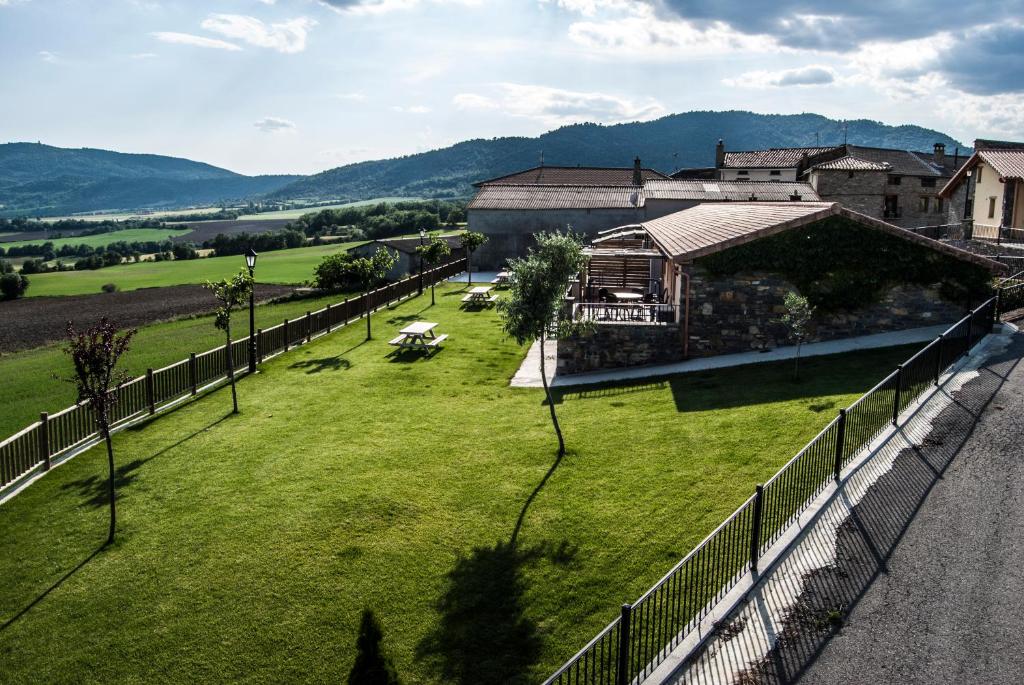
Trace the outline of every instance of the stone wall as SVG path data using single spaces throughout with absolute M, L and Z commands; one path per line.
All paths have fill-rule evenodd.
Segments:
M 557 340 L 557 373 L 562 374 L 572 374 L 596 370 L 668 363 L 683 359 L 681 326 L 677 324 L 629 323 L 596 323 L 593 331 L 588 334 Z
M 965 191 L 958 191 L 950 201 L 942 200 L 942 211 L 937 211 L 937 195 L 948 179 L 935 178 L 935 185 L 931 187 L 923 186 L 921 178 L 910 176 L 900 176 L 900 185 L 890 185 L 888 181 L 889 174 L 882 171 L 815 170 L 812 174 L 811 182 L 823 200 L 838 202 L 848 209 L 904 227 L 914 227 L 945 224 L 959 221 L 963 214 Z M 896 195 L 899 218 L 884 216 L 884 200 L 886 195 Z M 921 197 L 928 197 L 928 211 L 920 211 Z
M 742 273 L 731 276 L 711 276 L 701 267 L 691 267 L 691 303 L 689 329 L 689 353 L 691 357 L 708 356 L 767 349 L 790 344 L 786 327 L 778 321 L 784 311 L 783 303 L 786 293 L 798 290 L 778 275 L 766 273 Z M 816 342 L 940 324 L 951 324 L 963 316 L 965 308 L 942 299 L 937 289 L 911 285 L 898 285 L 886 292 L 876 304 L 854 311 L 816 314 L 807 342 Z

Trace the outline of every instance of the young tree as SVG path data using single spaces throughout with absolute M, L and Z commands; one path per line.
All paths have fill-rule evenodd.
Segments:
M 381 642 L 383 638 L 383 632 L 373 612 L 369 609 L 364 609 L 356 645 L 357 649 L 356 659 L 347 679 L 348 685 L 400 685 L 400 681 L 391 660 L 381 651 Z
M 369 258 L 358 258 L 352 261 L 350 268 L 362 285 L 366 309 L 367 331 L 367 340 L 371 340 L 371 313 L 372 309 L 369 294 L 375 283 L 383 279 L 394 266 L 397 261 L 395 255 L 385 248 L 381 247 Z
M 799 379 L 799 364 L 801 347 L 809 331 L 808 327 L 814 314 L 814 308 L 809 303 L 807 298 L 795 292 L 791 291 L 786 294 L 784 301 L 785 312 L 779 320 L 787 326 L 790 338 L 796 342 L 797 346 L 794 374 L 795 378 Z
M 447 242 L 436 236 L 431 236 L 429 242 L 425 245 L 418 246 L 416 250 L 423 261 L 432 266 L 437 264 L 443 259 L 451 254 L 451 250 Z M 434 290 L 435 284 L 432 280 L 431 285 L 431 301 L 432 307 L 435 303 L 435 295 Z
M 110 515 L 107 545 L 114 541 L 116 522 L 115 499 L 115 477 L 114 458 L 110 430 L 110 411 L 117 402 L 120 385 L 128 379 L 125 373 L 117 371 L 117 365 L 120 358 L 128 349 L 130 341 L 135 333 L 134 329 L 119 334 L 117 327 L 104 316 L 97 325 L 82 332 L 77 331 L 71 322 L 67 323 L 66 334 L 68 344 L 64 349 L 71 358 L 75 371 L 75 376 L 72 380 L 76 385 L 80 401 L 86 401 L 92 410 L 100 434 L 106 444 L 108 463 L 108 490 Z
M 29 279 L 23 275 L 12 271 L 0 274 L 0 300 L 13 300 L 23 296 L 29 285 Z
M 460 243 L 462 248 L 466 251 L 467 259 L 467 264 L 468 284 L 471 285 L 472 277 L 472 265 L 471 261 L 473 252 L 489 239 L 482 233 L 471 231 L 467 231 L 462 234 Z
M 218 301 L 219 305 L 215 313 L 215 327 L 225 332 L 227 369 L 232 393 L 233 413 L 238 413 L 238 406 L 232 350 L 231 327 L 231 314 L 234 309 L 246 303 L 253 287 L 252 278 L 243 270 L 230 278 L 215 282 L 207 282 L 205 287 L 212 291 Z
M 531 248 L 526 258 L 516 258 L 509 262 L 509 278 L 510 296 L 500 301 L 497 307 L 503 316 L 503 330 L 520 344 L 537 340 L 539 344 L 542 382 L 559 445 L 558 456 L 564 456 L 565 446 L 544 366 L 545 343 L 552 326 L 557 326 L 559 336 L 577 333 L 587 324 L 562 320 L 558 317 L 570 279 L 586 268 L 587 259 L 580 239 L 571 233 L 537 233 L 535 247 Z

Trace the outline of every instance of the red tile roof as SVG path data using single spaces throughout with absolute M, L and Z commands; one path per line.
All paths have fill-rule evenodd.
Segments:
M 833 160 L 813 165 L 812 169 L 829 170 L 868 171 L 885 171 L 890 169 L 891 165 L 887 162 L 881 162 L 868 160 L 853 156 L 848 155 L 843 157 Z
M 474 184 L 478 187 L 491 184 L 576 185 L 617 186 L 633 186 L 634 167 L 586 167 L 540 166 L 526 170 L 479 182 Z M 665 179 L 670 177 L 652 169 L 642 168 L 641 175 L 642 180 L 655 179 Z
M 1001 264 L 842 207 L 838 203 L 812 202 L 763 203 L 707 203 L 640 224 L 664 254 L 676 261 L 688 261 L 820 220 L 835 215 L 840 215 L 874 229 L 882 231 L 960 259 L 981 265 L 996 273 L 1004 273 L 1007 268 Z
M 786 168 L 798 166 L 805 155 L 809 160 L 819 155 L 840 151 L 839 147 L 832 146 L 830 147 L 783 148 L 771 148 L 760 150 L 725 153 L 723 168 Z
M 983 161 L 990 166 L 1004 179 L 1024 179 L 1024 149 L 1006 149 L 1002 150 L 990 149 L 981 149 L 973 154 L 967 161 L 939 192 L 938 196 L 949 198 L 960 184 L 965 180 L 967 172 L 977 166 L 978 162 Z

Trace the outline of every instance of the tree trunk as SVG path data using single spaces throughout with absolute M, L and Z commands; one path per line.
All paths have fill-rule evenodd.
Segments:
M 795 378 L 799 381 L 799 368 L 800 354 L 802 342 L 798 340 L 795 362 Z
M 100 432 L 106 444 L 108 460 L 108 486 L 109 508 L 110 517 L 107 544 L 113 543 L 115 538 L 116 519 L 115 490 L 115 470 L 111 436 L 110 432 L 105 420 L 102 420 L 100 427 Z
M 540 361 L 542 382 L 549 407 L 551 417 L 558 440 L 559 445 L 558 452 L 558 458 L 564 457 L 565 452 L 565 446 L 563 437 L 557 417 L 553 399 L 548 383 L 545 367 L 545 338 L 543 334 L 539 337 L 540 349 Z
M 472 268 L 471 259 L 472 253 L 468 249 L 466 253 L 467 255 L 467 283 L 469 287 L 471 287 L 472 279 Z
M 434 284 L 432 281 L 431 286 L 431 306 L 433 306 L 436 304 L 435 299 Z
M 233 409 L 233 413 L 238 413 L 238 406 L 234 370 L 230 329 L 230 322 L 226 328 L 226 358 L 228 375 L 231 387 Z
M 370 299 L 369 294 L 371 293 L 367 290 L 364 294 L 364 297 L 366 305 L 366 313 L 367 335 L 366 339 L 369 340 L 371 339 L 371 321 L 370 323 L 371 311 Z

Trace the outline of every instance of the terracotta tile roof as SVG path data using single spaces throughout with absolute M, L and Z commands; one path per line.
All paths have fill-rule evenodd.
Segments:
M 760 150 L 736 152 L 725 152 L 723 168 L 782 168 L 797 167 L 805 155 L 810 159 L 820 155 L 840 151 L 839 147 L 833 146 L 829 147 L 783 148 L 771 148 Z
M 996 273 L 1004 273 L 1008 268 L 999 263 L 847 209 L 837 203 L 817 202 L 791 202 L 787 203 L 707 203 L 641 224 L 664 254 L 676 261 L 688 261 L 820 220 L 835 215 L 841 215 L 868 227 L 885 232 L 951 256 L 983 266 Z
M 891 168 L 889 163 L 884 161 L 880 162 L 868 160 L 850 155 L 833 160 L 813 165 L 812 169 L 829 170 L 868 171 L 885 171 Z
M 918 176 L 951 177 L 955 171 L 953 155 L 945 155 L 941 165 L 937 162 L 933 153 L 847 145 L 848 154 L 870 162 L 889 164 L 891 174 Z M 961 159 L 961 163 L 966 160 Z
M 1024 148 L 1018 149 L 1006 149 L 1000 150 L 983 148 L 973 154 L 966 162 L 938 193 L 940 197 L 950 198 L 954 192 L 965 180 L 967 171 L 976 167 L 979 161 L 984 161 L 990 166 L 1004 179 L 1024 179 Z
M 480 187 L 475 197 L 469 203 L 466 209 L 513 210 L 633 208 L 642 207 L 644 203 L 644 197 L 642 189 L 632 186 L 554 185 L 521 185 L 487 184 Z
M 792 201 L 793 195 L 799 195 L 802 201 L 820 201 L 820 197 L 808 183 L 791 182 L 722 181 L 708 180 L 652 180 L 644 184 L 643 192 L 648 200 L 754 201 Z
M 585 167 L 541 166 L 534 168 L 479 182 L 473 185 L 478 187 L 489 184 L 580 185 L 611 186 L 633 186 L 634 167 Z M 653 169 L 643 168 L 640 173 L 643 180 L 668 178 L 669 177 Z

